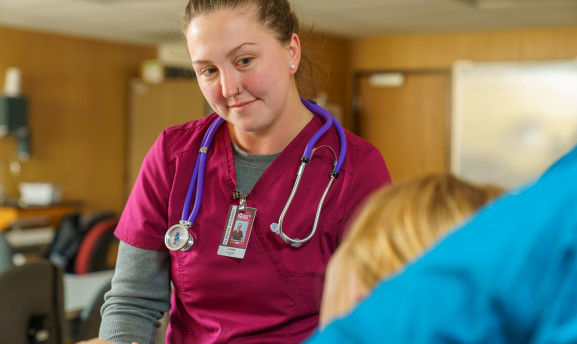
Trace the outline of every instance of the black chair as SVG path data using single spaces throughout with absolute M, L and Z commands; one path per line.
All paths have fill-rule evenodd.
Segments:
M 81 225 L 81 221 L 82 215 L 79 213 L 74 213 L 65 216 L 62 218 L 56 228 L 54 237 L 43 256 L 43 257 L 48 259 L 55 265 L 63 268 L 67 272 L 72 272 L 73 268 L 73 262 L 82 238 Z
M 0 344 L 63 344 L 66 337 L 66 332 L 63 289 L 63 279 L 62 270 L 47 260 L 37 260 L 17 266 L 12 266 L 0 273 L 0 302 L 2 315 L 0 317 Z

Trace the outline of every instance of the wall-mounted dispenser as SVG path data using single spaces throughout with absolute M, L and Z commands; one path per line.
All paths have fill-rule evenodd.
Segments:
M 15 137 L 18 143 L 18 158 L 21 160 L 28 160 L 30 156 L 30 137 L 27 119 L 28 101 L 26 97 L 20 95 L 20 72 L 18 68 L 11 67 L 7 69 L 5 77 L 4 90 L 0 95 L 0 138 L 11 136 Z

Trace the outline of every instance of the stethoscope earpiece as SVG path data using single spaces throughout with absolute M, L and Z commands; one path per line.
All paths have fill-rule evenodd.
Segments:
M 194 243 L 194 239 L 188 230 L 192 224 L 187 221 L 181 220 L 179 223 L 169 228 L 165 235 L 165 244 L 168 249 L 174 251 L 186 251 L 190 249 Z

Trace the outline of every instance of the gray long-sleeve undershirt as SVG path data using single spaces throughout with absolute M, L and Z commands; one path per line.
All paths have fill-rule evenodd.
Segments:
M 154 344 L 163 313 L 170 309 L 170 295 L 171 289 L 169 275 L 170 264 L 168 251 L 157 251 L 140 249 L 121 242 L 119 248 L 115 272 L 112 282 L 112 287 L 105 297 L 105 302 L 101 310 L 102 318 L 99 337 L 111 342 L 120 344 L 137 342 L 141 344 Z M 243 151 L 233 144 L 233 154 L 237 179 L 237 187 L 244 195 L 248 195 L 265 170 L 280 153 L 265 155 L 254 155 Z
M 165 251 L 144 250 L 121 242 L 119 248 L 117 262 L 111 290 L 105 296 L 105 302 L 101 310 L 102 318 L 99 337 L 108 341 L 121 344 L 137 342 L 141 344 L 154 344 L 156 337 L 156 333 L 159 326 L 163 313 L 170 309 L 169 252 Z

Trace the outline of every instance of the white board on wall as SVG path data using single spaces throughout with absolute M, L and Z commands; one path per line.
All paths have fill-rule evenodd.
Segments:
M 577 60 L 559 61 L 517 62 L 485 62 L 481 63 L 465 61 L 454 63 L 453 74 L 452 144 L 451 151 L 452 171 L 459 176 L 475 183 L 490 183 L 509 188 L 514 188 L 532 181 L 540 175 L 554 162 L 577 144 Z

